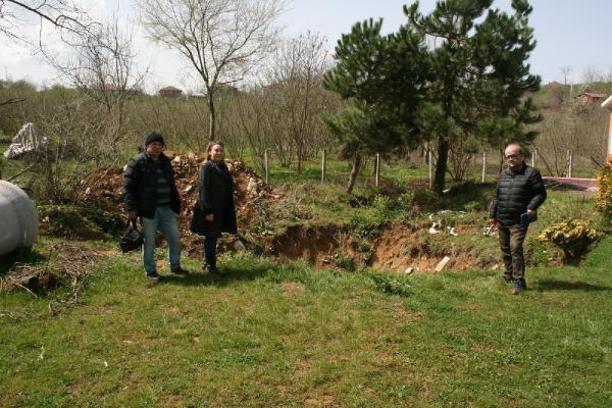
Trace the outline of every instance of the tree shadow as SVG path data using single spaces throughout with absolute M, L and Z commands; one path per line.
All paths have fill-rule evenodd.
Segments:
M 612 288 L 605 286 L 594 285 L 584 282 L 572 282 L 556 280 L 544 280 L 538 282 L 536 289 L 540 291 L 563 290 L 580 290 L 589 292 L 594 291 L 610 291 Z
M 191 271 L 187 276 L 173 275 L 162 276 L 159 283 L 162 284 L 172 284 L 188 286 L 227 286 L 233 282 L 242 281 L 250 281 L 255 280 L 267 274 L 271 267 L 270 265 L 262 264 L 256 264 L 249 268 L 236 268 L 228 266 L 219 266 L 220 273 L 212 275 L 210 273 L 199 271 Z

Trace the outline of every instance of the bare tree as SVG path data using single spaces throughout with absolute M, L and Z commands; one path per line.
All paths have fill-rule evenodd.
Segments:
M 596 105 L 584 105 L 575 101 L 570 101 L 562 105 L 560 110 L 546 112 L 544 119 L 538 126 L 539 135 L 534 144 L 538 151 L 538 159 L 540 163 L 540 167 L 544 168 L 549 175 L 558 176 L 565 176 L 568 170 L 567 155 L 568 150 L 572 151 L 574 159 L 574 164 L 579 170 L 591 173 L 605 164 L 605 157 L 607 122 L 607 113 Z
M 279 50 L 267 75 L 267 93 L 275 96 L 271 100 L 275 115 L 276 121 L 272 134 L 276 135 L 279 139 L 275 146 L 277 150 L 290 150 L 290 156 L 297 157 L 297 171 L 301 172 L 303 163 L 321 144 L 323 129 L 322 123 L 319 119 L 320 113 L 325 109 L 327 92 L 323 88 L 321 84 L 323 75 L 329 63 L 327 50 L 325 46 L 326 40 L 319 34 L 310 32 L 287 41 Z
M 560 70 L 563 77 L 564 85 L 567 85 L 567 78 L 571 71 L 571 67 L 569 66 L 562 66 Z
M 142 15 L 142 20 L 150 37 L 155 41 L 177 51 L 194 67 L 202 81 L 207 97 L 209 120 L 208 136 L 211 141 L 215 138 L 216 128 L 215 95 L 220 86 L 237 82 L 244 78 L 253 65 L 260 61 L 274 49 L 278 33 L 274 23 L 284 7 L 284 0 L 138 0 Z
M 36 17 L 40 19 L 40 26 L 42 27 L 44 22 L 48 23 L 57 28 L 67 31 L 81 30 L 93 24 L 86 12 L 71 1 L 63 0 L 26 0 L 22 1 L 8 0 L 0 0 L 0 33 L 10 38 L 28 43 L 31 42 L 24 33 L 21 27 L 31 24 L 30 17 Z M 39 32 L 39 42 L 42 38 L 42 29 Z
M 122 130 L 126 119 L 125 108 L 128 98 L 140 91 L 144 78 L 144 74 L 134 72 L 134 60 L 135 56 L 132 50 L 132 38 L 121 30 L 116 15 L 107 22 L 95 24 L 86 29 L 75 31 L 68 36 L 62 37 L 69 51 L 68 59 L 61 59 L 42 48 L 47 61 L 61 73 L 81 94 L 93 101 L 100 111 L 96 116 L 94 120 L 102 125 L 103 132 L 96 135 L 98 144 L 106 146 L 113 156 L 117 153 L 118 143 L 122 135 Z

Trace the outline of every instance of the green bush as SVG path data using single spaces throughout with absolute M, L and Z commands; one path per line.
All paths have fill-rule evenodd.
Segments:
M 335 265 L 340 268 L 347 271 L 352 272 L 356 270 L 355 260 L 353 257 L 343 252 L 337 252 L 334 257 Z
M 2 155 L 0 155 L 0 179 L 4 178 L 3 177 L 3 173 L 6 168 L 8 164 L 6 158 Z
M 354 231 L 356 236 L 363 239 L 374 238 L 380 236 L 381 232 L 382 221 L 378 220 L 374 220 L 369 218 L 364 215 L 360 214 L 354 214 L 351 218 L 349 224 Z
M 571 219 L 564 222 L 554 224 L 542 231 L 538 238 L 541 241 L 547 241 L 554 244 L 563 250 L 566 260 L 577 259 L 586 253 L 590 245 L 598 240 L 601 235 L 598 231 L 591 227 L 587 221 L 580 219 Z

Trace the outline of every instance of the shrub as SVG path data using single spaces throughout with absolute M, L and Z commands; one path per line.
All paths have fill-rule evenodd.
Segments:
M 337 267 L 345 270 L 351 272 L 355 271 L 355 259 L 351 256 L 343 252 L 337 252 L 334 257 L 335 264 Z
M 612 167 L 605 167 L 600 170 L 597 177 L 598 187 L 598 193 L 595 201 L 595 205 L 598 210 L 603 214 L 606 219 L 610 220 L 610 217 L 612 217 Z
M 366 239 L 375 238 L 381 235 L 381 221 L 377 220 L 373 220 L 369 218 L 364 215 L 358 214 L 354 214 L 351 218 L 349 223 L 351 227 L 355 231 L 355 235 L 359 238 Z
M 547 241 L 553 243 L 563 250 L 566 260 L 577 259 L 581 257 L 587 250 L 591 244 L 597 241 L 600 237 L 600 233 L 590 226 L 587 221 L 580 219 L 570 219 L 570 220 L 552 225 L 544 230 L 537 238 L 541 241 Z
M 1 156 L 0 154 L 0 179 L 2 179 L 4 169 L 7 167 L 7 161 L 2 154 Z

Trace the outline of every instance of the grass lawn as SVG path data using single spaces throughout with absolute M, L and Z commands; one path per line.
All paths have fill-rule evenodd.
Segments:
M 544 268 L 527 271 L 529 290 L 520 296 L 510 295 L 510 287 L 500 283 L 494 271 L 407 276 L 360 271 L 355 273 L 312 270 L 300 263 L 278 266 L 259 258 L 240 256 L 222 258 L 223 277 L 195 273 L 186 277 L 168 276 L 156 286 L 147 286 L 136 255 L 106 259 L 86 280 L 76 300 L 68 287 L 37 298 L 23 291 L 0 293 L 0 406 L 109 406 L 232 406 L 328 406 L 353 407 L 435 406 L 612 407 L 612 274 L 612 237 L 608 235 L 580 267 Z M 195 271 L 197 261 L 188 259 L 185 265 Z

